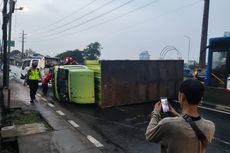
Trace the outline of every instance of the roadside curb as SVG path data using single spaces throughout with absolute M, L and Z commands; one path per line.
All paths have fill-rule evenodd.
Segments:
M 105 148 L 104 147 L 104 145 L 97 140 L 97 139 L 90 135 L 87 135 L 87 133 L 83 132 L 81 129 L 80 125 L 76 122 L 70 118 L 63 112 L 57 108 L 52 104 L 50 103 L 48 99 L 44 98 L 41 98 L 39 95 L 39 97 L 41 101 L 41 102 L 45 104 L 45 106 L 40 106 L 41 107 L 46 107 L 43 109 L 47 109 L 47 111 L 51 111 L 53 113 L 59 118 L 64 121 L 66 125 L 67 125 L 75 131 L 79 133 L 85 137 L 89 142 L 95 146 L 95 150 L 96 149 L 101 152 L 101 149 Z M 50 124 L 48 120 L 41 114 L 46 121 L 46 122 Z M 41 103 L 39 104 L 41 105 Z M 45 99 L 47 100 L 44 100 Z

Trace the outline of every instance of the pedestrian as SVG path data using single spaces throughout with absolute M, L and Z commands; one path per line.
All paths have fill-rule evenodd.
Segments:
M 27 83 L 29 85 L 30 91 L 30 95 L 31 101 L 29 102 L 34 103 L 36 93 L 38 88 L 39 78 L 41 78 L 42 80 L 41 74 L 38 68 L 37 67 L 37 63 L 33 62 L 35 63 L 32 63 L 32 67 L 28 70 L 25 80 L 24 85 Z
M 196 79 L 197 79 L 199 74 L 199 69 L 197 68 L 194 69 L 193 78 Z
M 52 67 L 51 69 L 50 67 L 48 74 L 44 77 L 42 85 L 43 89 L 43 95 L 45 96 L 47 94 L 48 88 L 48 84 L 52 77 L 53 73 Z
M 204 88 L 203 84 L 199 81 L 195 79 L 186 80 L 180 85 L 178 97 L 179 102 L 182 109 L 182 114 L 177 113 L 173 107 L 169 104 L 169 113 L 174 117 L 166 117 L 163 119 L 161 119 L 161 106 L 162 108 L 161 102 L 156 103 L 154 109 L 151 114 L 151 119 L 145 134 L 148 141 L 161 144 L 161 153 L 205 153 L 207 146 L 211 141 L 213 137 L 215 129 L 214 123 L 201 117 L 198 111 L 198 105 L 200 102 L 204 92 Z
M 204 83 L 205 79 L 205 78 L 200 76 L 201 72 L 201 69 L 199 68 L 194 70 L 194 74 L 193 78 L 198 80 L 203 83 Z

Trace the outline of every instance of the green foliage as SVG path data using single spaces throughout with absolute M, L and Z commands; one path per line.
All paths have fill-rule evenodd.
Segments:
M 83 55 L 86 60 L 96 60 L 100 57 L 101 53 L 101 48 L 102 50 L 101 44 L 98 42 L 93 42 L 95 43 L 90 43 L 83 51 Z
M 56 57 L 60 57 L 58 58 L 63 59 L 66 57 L 72 57 L 75 61 L 76 59 L 77 63 L 82 64 L 84 63 L 84 59 L 82 53 L 82 51 L 81 51 L 77 49 L 73 51 L 67 51 L 57 55 Z
M 12 56 L 17 55 L 22 53 L 18 50 L 12 50 L 10 53 Z
M 98 42 L 93 42 L 95 43 L 91 43 L 82 51 L 81 51 L 77 49 L 72 51 L 73 50 L 71 50 L 61 53 L 55 56 L 58 57 L 63 60 L 63 59 L 67 57 L 71 57 L 75 60 L 80 64 L 84 64 L 84 60 L 98 60 L 98 58 L 99 58 L 101 54 L 101 50 L 102 48 L 100 43 Z

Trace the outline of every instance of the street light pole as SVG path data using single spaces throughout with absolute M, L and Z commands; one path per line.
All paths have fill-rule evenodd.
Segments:
M 24 57 L 24 44 L 25 36 L 24 38 L 25 34 L 23 29 L 22 34 L 22 61 Z
M 6 72 L 7 74 L 7 21 L 8 23 L 7 8 L 8 0 L 4 0 L 3 3 L 3 11 L 2 9 L 3 21 L 2 27 L 3 33 L 2 38 L 2 42 L 3 48 L 2 46 L 3 52 L 3 87 L 6 87 L 7 77 Z
M 10 64 L 10 60 L 11 44 L 11 36 L 12 20 L 12 13 L 14 13 L 14 10 L 22 10 L 23 8 L 24 7 L 16 8 L 15 7 L 15 3 L 17 3 L 13 0 L 10 0 L 9 5 L 10 3 L 10 6 L 8 16 L 9 25 L 8 34 L 8 44 L 7 42 L 8 46 L 8 51 L 7 62 L 7 66 L 6 81 L 6 87 L 9 88 L 9 76 Z
M 204 0 L 204 7 L 203 16 L 202 29 L 201 38 L 200 51 L 199 64 L 200 68 L 205 68 L 206 57 L 207 41 L 208 26 L 209 14 L 209 10 L 210 0 Z
M 11 41 L 11 30 L 12 18 L 12 14 L 14 10 L 15 2 L 16 1 L 10 0 L 10 7 L 8 15 L 9 26 L 8 24 L 9 28 L 8 26 L 8 39 L 7 43 L 8 47 L 8 51 L 7 56 L 8 54 L 7 59 L 7 66 L 6 81 L 6 88 L 9 88 L 9 76 L 10 62 L 10 58 L 11 44 L 10 45 Z
M 188 60 L 187 58 L 188 61 L 187 62 L 189 63 L 189 58 L 190 52 L 191 42 L 191 38 L 188 36 L 183 36 L 188 39 Z

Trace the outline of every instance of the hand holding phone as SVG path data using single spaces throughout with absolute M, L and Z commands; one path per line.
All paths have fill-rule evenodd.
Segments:
M 165 113 L 169 111 L 169 106 L 168 102 L 167 97 L 161 97 L 160 100 L 161 98 L 161 103 L 163 112 Z

